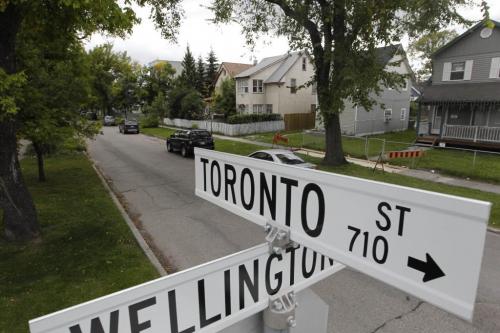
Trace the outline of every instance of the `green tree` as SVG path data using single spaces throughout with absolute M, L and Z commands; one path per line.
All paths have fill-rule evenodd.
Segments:
M 206 81 L 205 85 L 207 88 L 207 96 L 211 96 L 214 90 L 214 83 L 216 74 L 219 67 L 218 60 L 216 56 L 214 51 L 211 49 L 206 60 L 207 64 L 206 75 L 205 79 Z
M 23 99 L 18 102 L 20 109 L 19 117 L 21 125 L 19 129 L 20 134 L 32 142 L 38 161 L 39 181 L 45 181 L 46 177 L 44 169 L 44 155 L 55 149 L 70 138 L 91 136 L 97 133 L 98 127 L 81 118 L 79 112 L 89 101 L 89 73 L 88 58 L 80 41 L 54 37 L 47 39 L 44 34 L 24 32 L 18 46 L 19 62 L 25 70 L 27 79 L 22 91 Z
M 408 51 L 411 56 L 420 60 L 422 64 L 416 73 L 420 81 L 427 79 L 432 73 L 432 66 L 431 55 L 440 48 L 459 35 L 455 30 L 443 30 L 441 31 L 433 31 L 415 40 L 411 43 Z
M 139 21 L 129 5 L 133 2 L 140 6 L 151 5 L 150 16 L 165 38 L 174 40 L 183 14 L 179 0 L 144 0 L 126 1 L 122 7 L 119 1 L 113 0 L 90 1 L 86 0 L 59 1 L 45 0 L 30 1 L 20 0 L 0 0 L 0 90 L 4 95 L 0 96 L 0 207 L 3 211 L 3 219 L 6 238 L 13 240 L 25 240 L 38 237 L 40 233 L 36 210 L 31 196 L 24 182 L 17 155 L 17 131 L 22 127 L 23 111 L 19 106 L 23 97 L 21 88 L 28 78 L 23 74 L 26 68 L 21 67 L 16 47 L 21 41 L 21 35 L 26 32 L 45 34 L 47 40 L 51 37 L 72 40 L 76 38 L 81 39 L 95 32 L 103 32 L 113 35 L 124 36 L 132 30 L 133 25 Z
M 205 75 L 205 65 L 201 56 L 199 56 L 197 62 L 197 72 L 196 85 L 196 89 L 202 96 L 206 96 Z
M 175 70 L 167 61 L 162 61 L 157 63 L 150 67 L 146 67 L 141 75 L 141 79 L 142 83 L 139 85 L 142 87 L 144 95 L 143 99 L 145 104 L 150 105 L 157 97 L 161 93 L 164 97 L 172 89 L 174 81 Z
M 248 43 L 254 45 L 255 38 L 264 33 L 287 37 L 291 50 L 307 50 L 312 57 L 315 72 L 314 79 L 317 85 L 319 107 L 325 123 L 325 154 L 324 163 L 331 165 L 339 165 L 346 162 L 344 157 L 339 116 L 348 101 L 370 110 L 375 103 L 373 95 L 382 92 L 381 86 L 396 87 L 403 85 L 404 78 L 397 74 L 386 72 L 376 57 L 377 46 L 398 43 L 407 33 L 411 38 L 436 30 L 453 22 L 463 23 L 466 21 L 456 12 L 456 7 L 470 2 L 465 0 L 406 1 L 402 0 L 384 1 L 346 0 L 245 0 L 241 1 L 229 0 L 214 0 L 211 7 L 215 15 L 214 22 L 239 22 Z
M 225 79 L 221 84 L 220 88 L 216 93 L 214 97 L 213 108 L 214 112 L 218 114 L 223 114 L 226 118 L 236 113 L 236 93 L 235 80 L 231 79 Z
M 183 70 L 181 74 L 181 78 L 184 84 L 189 86 L 195 88 L 197 84 L 197 72 L 196 63 L 194 58 L 190 50 L 189 46 L 187 46 L 185 54 L 182 62 Z
M 96 107 L 104 112 L 102 113 L 112 115 L 115 109 L 122 107 L 129 108 L 137 102 L 138 86 L 138 69 L 136 64 L 132 64 L 130 57 L 127 56 L 126 52 L 114 52 L 112 44 L 105 44 L 96 47 L 89 52 L 90 62 L 90 70 L 92 74 L 92 90 Z
M 203 101 L 201 96 L 199 92 L 193 89 L 189 89 L 186 95 L 182 98 L 181 103 L 181 114 L 183 119 L 198 120 L 203 119 Z

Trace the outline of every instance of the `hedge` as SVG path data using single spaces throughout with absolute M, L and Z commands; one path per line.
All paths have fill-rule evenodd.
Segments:
M 258 122 L 273 121 L 277 121 L 282 120 L 282 118 L 280 114 L 276 114 L 273 113 L 269 114 L 239 114 L 231 116 L 227 118 L 226 122 L 230 124 L 240 124 Z

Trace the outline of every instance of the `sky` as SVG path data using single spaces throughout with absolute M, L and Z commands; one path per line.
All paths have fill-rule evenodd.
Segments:
M 213 16 L 209 9 L 203 7 L 210 4 L 212 0 L 184 0 L 185 17 L 182 22 L 176 45 L 161 38 L 160 32 L 155 30 L 154 25 L 148 18 L 149 12 L 147 8 L 133 8 L 141 19 L 141 23 L 135 26 L 133 33 L 124 39 L 108 37 L 95 33 L 86 43 L 86 48 L 90 49 L 98 45 L 108 42 L 113 43 L 115 51 L 126 51 L 132 59 L 142 64 L 147 64 L 155 59 L 172 60 L 182 60 L 187 44 L 196 58 L 201 55 L 204 59 L 212 48 L 220 61 L 231 62 L 251 63 L 255 60 L 259 61 L 265 57 L 282 54 L 288 52 L 288 44 L 285 38 L 265 37 L 260 41 L 253 53 L 246 44 L 240 28 L 236 23 L 218 26 L 208 21 Z M 488 0 L 491 18 L 500 22 L 500 0 Z M 458 11 L 468 19 L 480 20 L 482 16 L 479 8 Z M 464 27 L 455 27 L 458 32 L 464 32 Z M 403 46 L 407 46 L 409 40 L 403 39 Z M 481 0 L 475 0 L 479 4 Z

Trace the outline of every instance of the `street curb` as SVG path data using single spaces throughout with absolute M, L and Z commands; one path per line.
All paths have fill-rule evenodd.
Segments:
M 499 234 L 500 234 L 500 229 L 491 227 L 488 227 L 487 230 L 492 233 Z
M 88 157 L 91 162 L 93 167 L 97 174 L 107 191 L 110 195 L 113 201 L 132 232 L 137 242 L 146 256 L 161 276 L 165 276 L 168 275 L 167 271 L 163 267 L 158 259 L 145 240 L 140 232 L 132 221 L 119 200 L 107 182 L 100 170 L 96 166 L 93 160 L 88 156 Z

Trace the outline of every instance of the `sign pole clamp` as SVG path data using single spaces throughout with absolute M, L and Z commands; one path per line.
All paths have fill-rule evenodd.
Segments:
M 271 298 L 269 301 L 269 306 L 264 312 L 264 322 L 267 327 L 273 330 L 280 331 L 295 327 L 296 325 L 295 310 L 298 305 L 295 293 L 292 291 L 276 298 Z
M 280 332 L 296 326 L 295 309 L 298 305 L 294 290 L 277 297 L 270 298 L 268 308 L 264 311 L 263 320 L 268 332 Z M 268 222 L 265 227 L 266 236 L 265 239 L 269 246 L 269 254 L 280 255 L 285 252 L 287 248 L 294 247 L 298 247 L 298 244 L 290 240 L 290 230 L 288 227 L 281 225 L 276 225 L 271 222 Z
M 265 239 L 269 246 L 269 250 L 270 254 L 278 254 L 276 255 L 282 254 L 282 252 L 288 248 L 293 247 L 298 247 L 296 243 L 291 241 L 290 236 L 290 230 L 288 227 L 280 226 L 275 225 L 270 222 L 268 222 L 265 227 L 266 236 Z

